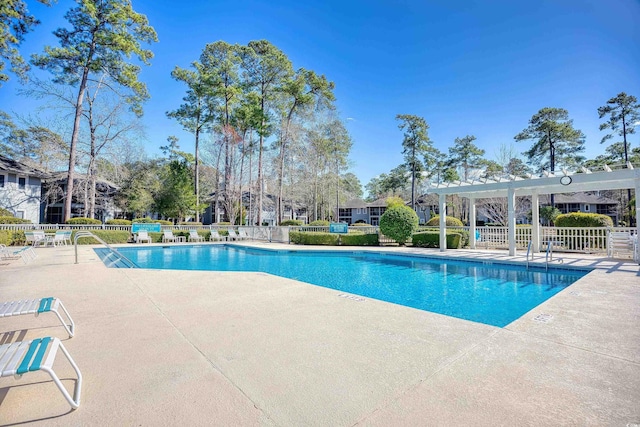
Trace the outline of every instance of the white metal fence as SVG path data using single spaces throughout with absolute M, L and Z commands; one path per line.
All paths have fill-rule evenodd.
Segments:
M 609 231 L 622 231 L 636 234 L 636 227 L 597 228 L 577 227 L 541 227 L 540 234 L 540 251 L 546 250 L 549 244 L 553 245 L 553 251 L 591 253 L 607 253 L 607 239 Z M 252 240 L 289 243 L 289 231 L 329 232 L 329 226 L 290 226 L 286 227 L 270 226 L 195 225 L 162 225 L 163 230 L 185 231 L 193 229 L 204 231 L 216 230 L 221 231 L 231 229 L 243 229 Z M 47 231 L 62 230 L 110 230 L 131 231 L 131 225 L 108 225 L 104 224 L 94 225 L 46 224 L 0 224 L 0 230 L 43 230 Z M 485 227 L 476 227 L 476 249 L 508 249 L 508 227 Z M 532 237 L 531 226 L 517 226 L 516 231 L 516 247 L 525 250 Z M 351 226 L 348 230 L 366 233 L 378 233 L 382 244 L 395 243 L 391 238 L 380 234 L 379 227 L 371 226 Z M 469 227 L 447 227 L 447 230 L 458 231 L 469 233 Z M 437 230 L 437 227 L 420 227 L 419 231 Z

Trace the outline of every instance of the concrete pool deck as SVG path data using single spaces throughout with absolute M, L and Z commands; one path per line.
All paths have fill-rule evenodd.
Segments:
M 55 296 L 63 300 L 78 327 L 75 337 L 69 340 L 54 315 L 22 316 L 0 319 L 0 344 L 49 335 L 60 337 L 84 374 L 81 408 L 73 412 L 47 375 L 38 371 L 16 379 L 0 378 L 0 425 L 41 424 L 51 426 L 118 425 L 264 425 L 287 426 L 314 425 L 348 426 L 353 425 L 605 425 L 620 426 L 640 424 L 640 273 L 638 264 L 581 255 L 556 254 L 569 266 L 588 266 L 597 269 L 506 327 L 498 328 L 366 298 L 342 298 L 340 292 L 262 273 L 106 269 L 90 246 L 79 247 L 79 264 L 75 265 L 73 247 L 38 248 L 35 262 L 0 261 L 0 301 Z M 445 254 L 480 260 L 523 261 L 523 257 L 507 257 L 504 251 L 449 251 Z M 73 386 L 73 371 L 59 355 L 55 367 L 68 389 Z M 436 250 L 402 248 L 370 248 L 375 251 L 440 255 Z M 251 244 L 263 247 L 292 249 L 289 245 Z

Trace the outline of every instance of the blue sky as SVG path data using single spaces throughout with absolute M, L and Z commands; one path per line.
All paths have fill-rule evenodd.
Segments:
M 205 44 L 219 40 L 243 44 L 256 39 L 268 39 L 291 59 L 295 68 L 302 67 L 321 73 L 336 84 L 337 109 L 346 122 L 354 143 L 351 169 L 364 185 L 373 177 L 402 163 L 402 136 L 395 119 L 396 114 L 412 114 L 424 117 L 430 125 L 429 135 L 439 149 L 446 152 L 456 138 L 472 133 L 488 159 L 494 159 L 501 144 L 515 144 L 519 153 L 529 148 L 530 143 L 513 143 L 513 136 L 526 127 L 530 117 L 543 107 L 567 108 L 575 126 L 585 132 L 588 158 L 603 153 L 597 108 L 621 91 L 640 97 L 640 0 L 444 1 L 277 1 L 133 0 L 134 10 L 147 15 L 160 40 L 150 48 L 156 53 L 151 67 L 145 67 L 140 77 L 148 86 L 152 99 L 145 105 L 146 149 L 150 155 L 158 154 L 168 135 L 178 135 L 182 149 L 193 150 L 192 136 L 164 114 L 178 106 L 186 88 L 169 77 L 175 65 L 185 67 L 198 58 Z M 43 22 L 20 48 L 24 55 L 42 51 L 44 44 L 57 44 L 50 32 L 66 23 L 62 17 L 74 2 L 61 0 L 50 9 L 28 0 L 30 11 Z M 15 78 L 0 88 L 0 110 L 24 114 L 34 110 L 37 102 L 17 95 L 18 84 Z M 640 132 L 631 137 L 632 146 L 640 146 Z

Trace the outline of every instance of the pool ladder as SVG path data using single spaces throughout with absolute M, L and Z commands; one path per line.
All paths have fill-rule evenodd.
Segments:
M 549 240 L 547 246 L 545 258 L 545 270 L 548 270 L 549 262 L 553 262 L 553 241 Z M 526 269 L 529 270 L 529 257 L 531 253 L 531 261 L 535 258 L 532 249 L 532 240 L 529 240 L 526 258 Z M 563 264 L 563 259 L 559 257 L 558 262 Z

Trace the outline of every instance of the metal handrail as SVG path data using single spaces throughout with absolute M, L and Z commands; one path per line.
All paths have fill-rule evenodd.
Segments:
M 82 237 L 92 237 L 103 245 L 112 253 L 113 253 L 126 263 L 130 263 L 128 268 L 137 268 L 136 264 L 118 251 L 112 247 L 99 237 L 88 231 L 80 231 L 76 233 L 74 238 L 75 252 L 75 264 L 78 264 L 78 239 Z
M 532 240 L 530 240 L 528 244 L 527 252 L 526 257 L 526 267 L 528 271 L 529 265 L 529 255 L 531 252 L 531 258 L 533 261 L 533 252 L 531 251 L 532 245 Z
M 552 240 L 548 240 L 547 245 L 547 247 L 545 259 L 545 269 L 548 269 L 548 266 L 550 259 L 552 262 L 553 258 L 553 251 L 552 253 L 553 242 Z

